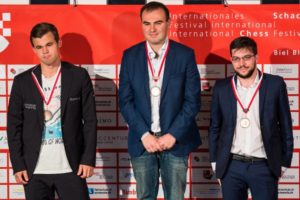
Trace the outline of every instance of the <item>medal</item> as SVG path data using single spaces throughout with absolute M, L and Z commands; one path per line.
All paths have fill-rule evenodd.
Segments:
M 53 117 L 53 115 L 51 111 L 47 110 L 45 110 L 44 113 L 44 119 L 46 122 L 52 119 Z
M 150 69 L 152 77 L 152 79 L 156 84 L 160 78 L 161 72 L 163 68 L 169 49 L 170 45 L 169 42 L 166 51 L 160 64 L 160 67 L 157 75 L 156 73 L 155 75 L 151 61 L 148 54 L 148 47 L 146 42 L 145 44 L 146 51 L 147 57 L 148 65 Z M 156 86 L 153 86 L 151 89 L 151 96 L 158 97 L 156 96 L 160 96 L 161 92 L 161 91 L 160 87 Z M 158 55 L 157 52 L 156 54 Z
M 156 97 L 160 96 L 161 92 L 161 91 L 160 87 L 156 86 L 155 86 L 151 88 L 151 96 Z
M 234 76 L 232 77 L 231 84 L 232 89 L 235 97 L 240 106 L 245 114 L 247 114 L 250 108 L 250 107 L 252 104 L 255 97 L 258 92 L 262 82 L 263 76 L 263 74 L 262 74 L 258 83 L 255 89 L 255 91 L 250 101 L 250 102 L 247 107 L 244 106 L 241 101 L 237 91 L 234 78 L 236 77 Z
M 53 118 L 53 114 L 49 109 L 48 111 L 47 107 L 50 103 L 52 99 L 54 91 L 58 81 L 61 74 L 61 70 L 60 66 L 58 70 L 59 70 L 54 83 L 48 100 L 46 100 L 46 98 L 44 94 L 44 92 L 37 79 L 33 71 L 35 68 L 32 71 L 32 78 L 40 94 L 41 95 L 44 102 L 46 106 L 46 109 L 44 111 L 44 121 L 46 122 L 52 119 Z
M 247 118 L 245 117 L 241 119 L 240 122 L 240 126 L 243 128 L 248 128 L 250 125 L 250 120 Z
M 242 109 L 242 110 L 245 115 L 245 116 L 240 119 L 240 126 L 243 128 L 248 128 L 250 126 L 250 122 L 249 118 L 246 117 L 247 113 L 248 113 L 251 106 L 253 102 L 255 97 L 258 92 L 262 82 L 263 75 L 261 75 L 260 79 L 255 89 L 255 91 L 250 101 L 250 102 L 246 108 L 242 103 L 237 91 L 234 78 L 235 76 L 232 77 L 231 84 L 234 95 L 238 103 Z
M 255 91 L 250 101 L 250 102 L 246 108 L 242 103 L 237 91 L 235 84 L 234 76 L 232 77 L 231 84 L 234 95 L 238 103 L 242 109 L 242 110 L 245 115 L 245 116 L 240 119 L 240 126 L 243 128 L 248 128 L 250 126 L 250 122 L 249 118 L 246 117 L 247 113 L 248 113 L 251 106 L 253 102 L 255 97 L 258 92 L 262 82 L 263 75 L 261 75 L 260 79 L 255 89 Z

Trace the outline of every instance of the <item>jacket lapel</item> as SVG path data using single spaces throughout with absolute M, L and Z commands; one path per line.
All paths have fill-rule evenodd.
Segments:
M 142 43 L 140 54 L 142 55 L 136 57 L 142 59 L 137 62 L 138 63 L 142 63 L 140 73 L 141 71 L 141 77 L 143 77 L 144 89 L 147 101 L 147 107 L 149 108 L 149 112 L 151 116 L 151 111 L 150 94 L 149 77 L 148 67 L 148 63 L 146 49 L 145 44 L 146 46 L 146 42 Z M 151 117 L 150 118 L 151 120 Z
M 265 98 L 267 90 L 265 89 L 267 89 L 267 85 L 266 76 L 263 76 L 263 78 L 260 89 L 259 90 L 259 110 L 260 120 L 260 124 L 263 125 L 262 123 L 263 117 L 263 110 Z
M 174 50 L 172 41 L 170 39 L 169 42 L 169 49 L 168 54 L 166 58 L 164 69 L 163 79 L 161 95 L 161 98 L 163 98 L 166 91 L 167 86 L 169 79 L 169 77 L 171 73 L 171 71 L 173 64 L 174 59 L 172 58 L 175 58 L 176 54 Z
M 231 76 L 229 83 L 229 87 L 228 91 L 229 97 L 231 104 L 229 114 L 231 111 L 232 115 L 232 119 L 233 127 L 235 127 L 237 122 L 237 101 L 235 96 L 234 93 L 231 83 L 232 79 L 232 78 Z M 237 79 L 235 75 L 234 78 L 234 83 L 237 84 Z
M 66 106 L 69 96 L 70 89 L 72 85 L 73 75 L 73 74 L 70 69 L 66 63 L 62 63 L 61 66 L 61 114 L 62 118 L 60 119 L 64 120 L 64 115 Z
M 32 93 L 33 98 L 36 102 L 37 109 L 38 121 L 42 132 L 44 125 L 44 116 L 43 99 L 39 91 L 38 87 L 33 79 L 33 77 L 31 77 L 32 81 L 31 80 L 32 87 L 29 88 L 33 88 Z M 32 71 L 37 79 L 40 86 L 42 87 L 41 70 L 41 68 L 39 64 L 32 69 Z

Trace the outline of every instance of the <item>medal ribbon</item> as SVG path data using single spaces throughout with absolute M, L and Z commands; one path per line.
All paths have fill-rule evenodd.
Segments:
M 34 73 L 33 72 L 34 68 L 32 71 L 32 78 L 39 92 L 43 99 L 43 100 L 47 106 L 51 101 L 52 97 L 56 86 L 59 78 L 61 74 L 61 68 L 60 68 L 55 81 L 53 87 L 51 91 L 50 96 L 48 100 L 46 100 L 43 90 L 38 81 Z
M 261 75 L 260 79 L 257 85 L 254 93 L 250 101 L 248 106 L 245 108 L 240 99 L 238 95 L 234 79 L 235 76 L 232 77 L 231 83 L 232 89 L 234 93 L 234 95 L 235 97 L 242 109 L 245 114 L 249 111 L 250 108 L 257 93 L 258 92 L 262 82 L 263 75 Z
M 158 75 L 159 76 L 155 77 L 152 64 L 148 54 L 148 52 L 147 41 L 145 44 L 146 48 L 147 60 L 149 64 L 150 72 L 151 70 L 152 77 L 155 82 L 157 82 L 159 79 L 163 66 L 166 59 L 166 57 L 168 53 L 170 47 L 170 43 L 168 41 L 168 44 L 167 49 L 161 62 L 159 70 Z

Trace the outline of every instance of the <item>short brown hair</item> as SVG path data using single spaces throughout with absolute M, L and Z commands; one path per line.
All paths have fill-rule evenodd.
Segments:
M 247 49 L 251 50 L 254 55 L 258 54 L 257 53 L 257 45 L 255 41 L 251 38 L 244 36 L 240 37 L 239 37 L 233 40 L 230 45 L 230 55 L 232 55 L 232 50 L 235 49 Z
M 32 28 L 30 36 L 30 41 L 32 46 L 34 46 L 33 41 L 34 38 L 40 38 L 42 37 L 49 32 L 51 32 L 54 36 L 56 42 L 58 43 L 59 41 L 59 36 L 57 28 L 52 24 L 46 22 L 42 22 L 42 23 L 37 24 Z
M 140 17 L 142 20 L 142 15 L 144 11 L 151 11 L 159 9 L 162 9 L 165 13 L 167 22 L 170 18 L 170 14 L 168 8 L 163 4 L 159 2 L 151 1 L 153 2 L 150 2 L 146 4 L 141 8 L 140 13 Z

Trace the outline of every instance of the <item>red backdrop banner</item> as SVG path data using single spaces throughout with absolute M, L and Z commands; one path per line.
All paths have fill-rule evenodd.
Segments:
M 87 69 L 93 81 L 96 97 L 98 122 L 97 155 L 97 165 L 94 176 L 88 180 L 91 199 L 136 199 L 136 185 L 127 152 L 127 127 L 119 112 L 117 98 L 118 73 L 123 50 L 143 40 L 139 11 L 142 6 L 39 6 L 0 6 L 0 200 L 9 199 L 24 199 L 23 187 L 15 183 L 10 164 L 6 129 L 6 117 L 9 95 L 14 76 L 28 69 L 38 62 L 32 51 L 29 37 L 32 26 L 40 22 L 49 22 L 57 25 L 62 41 L 62 59 L 71 62 Z M 279 199 L 299 199 L 299 157 L 300 141 L 299 118 L 299 74 L 300 52 L 300 14 L 299 5 L 256 5 L 230 6 L 226 7 L 222 5 L 187 5 L 183 6 L 169 6 L 171 14 L 171 20 L 169 38 L 178 41 L 191 47 L 195 50 L 198 67 L 201 77 L 202 103 L 202 109 L 197 117 L 197 121 L 203 143 L 201 147 L 191 154 L 189 162 L 186 199 L 221 199 L 221 190 L 211 170 L 208 156 L 207 131 L 209 125 L 211 93 L 215 80 L 232 75 L 233 71 L 230 63 L 229 44 L 235 38 L 241 36 L 248 36 L 254 38 L 258 44 L 259 60 L 258 67 L 264 72 L 283 76 L 287 84 L 292 117 L 293 121 L 295 148 L 292 166 L 280 180 L 279 189 Z M 158 198 L 163 199 L 161 183 Z

